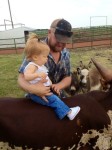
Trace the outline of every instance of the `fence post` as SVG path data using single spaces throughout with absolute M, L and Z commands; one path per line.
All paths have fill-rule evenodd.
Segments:
M 111 27 L 111 31 L 110 40 L 110 48 L 112 44 L 112 29 Z
M 72 37 L 72 50 L 74 47 L 73 44 L 74 46 L 73 36 Z
M 91 35 L 90 33 L 91 37 L 91 50 L 92 48 L 92 30 L 90 26 L 90 31 Z
M 17 50 L 15 38 L 14 39 L 14 44 L 16 53 L 17 55 Z

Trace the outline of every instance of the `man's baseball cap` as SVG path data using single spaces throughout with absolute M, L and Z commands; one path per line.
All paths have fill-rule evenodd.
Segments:
M 50 27 L 51 28 L 55 29 L 54 30 L 54 33 L 56 38 L 58 42 L 67 43 L 71 43 L 72 41 L 72 34 L 73 36 L 72 28 L 71 24 L 67 21 L 63 19 L 57 19 L 53 21 Z

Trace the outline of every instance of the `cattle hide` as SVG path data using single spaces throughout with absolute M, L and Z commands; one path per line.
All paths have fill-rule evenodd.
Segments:
M 51 149 L 59 147 L 63 150 L 67 150 L 75 145 L 75 150 L 77 146 L 77 145 L 81 138 L 82 134 L 87 132 L 90 129 L 94 129 L 99 130 L 104 128 L 104 126 L 107 127 L 110 122 L 109 116 L 108 116 L 106 111 L 110 109 L 111 111 L 112 109 L 112 103 L 111 99 L 112 99 L 111 93 L 107 92 L 107 93 L 99 91 L 94 91 L 84 94 L 77 95 L 73 97 L 68 98 L 64 98 L 63 101 L 70 107 L 79 106 L 81 107 L 81 111 L 73 121 L 68 120 L 67 116 L 63 120 L 59 120 L 52 109 L 45 106 L 40 105 L 33 102 L 29 99 L 25 98 L 0 98 L 0 141 L 8 142 L 12 145 L 21 146 L 31 148 L 38 149 L 42 150 L 45 146 L 50 147 L 51 147 Z

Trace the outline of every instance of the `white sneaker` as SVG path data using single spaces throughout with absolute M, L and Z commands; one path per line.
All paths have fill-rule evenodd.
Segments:
M 78 105 L 77 107 L 69 108 L 71 109 L 71 113 L 67 115 L 69 119 L 69 120 L 73 120 L 79 112 L 80 111 L 80 107 Z

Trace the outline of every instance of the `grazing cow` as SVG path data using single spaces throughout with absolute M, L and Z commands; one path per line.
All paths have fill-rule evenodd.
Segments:
M 101 91 L 94 91 L 83 94 L 80 94 L 73 97 L 68 98 L 64 98 L 63 101 L 70 107 L 72 107 L 78 105 L 82 108 L 80 112 L 74 120 L 70 121 L 65 117 L 64 119 L 60 121 L 56 116 L 53 110 L 50 108 L 37 104 L 26 98 L 0 98 L 0 141 L 8 142 L 11 146 L 15 145 L 18 146 L 22 146 L 24 150 L 26 147 L 36 149 L 42 150 L 45 147 L 49 147 L 52 149 L 56 149 L 60 148 L 62 150 L 74 149 L 75 150 L 77 149 L 77 145 L 81 138 L 82 134 L 87 132 L 90 129 L 94 129 L 98 130 L 102 129 L 110 124 L 110 119 L 107 113 L 108 110 L 112 110 L 112 91 L 105 92 Z M 108 81 L 111 79 L 109 75 L 107 77 L 103 74 L 104 79 Z M 100 70 L 100 73 L 102 73 L 102 70 Z

